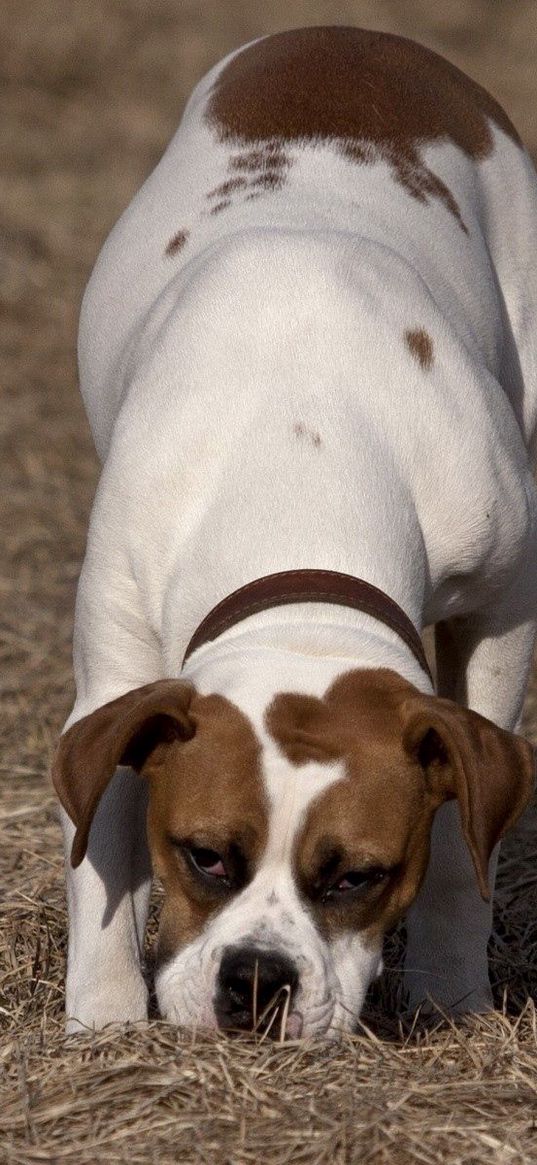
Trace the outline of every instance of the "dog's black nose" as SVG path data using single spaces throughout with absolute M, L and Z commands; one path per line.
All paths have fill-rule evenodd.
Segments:
M 250 946 L 235 946 L 225 949 L 218 976 L 215 1003 L 215 1012 L 219 1026 L 224 1029 L 261 1030 L 266 1029 L 276 1009 L 284 1005 L 288 996 L 291 1000 L 298 984 L 299 975 L 296 966 L 286 955 L 276 952 L 266 951 Z M 279 1033 L 279 1024 L 273 1023 L 274 1035 Z

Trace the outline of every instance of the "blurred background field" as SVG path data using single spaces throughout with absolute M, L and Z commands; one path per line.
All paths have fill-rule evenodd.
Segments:
M 59 831 L 46 775 L 50 754 L 73 699 L 70 647 L 75 590 L 98 467 L 77 389 L 75 354 L 77 319 L 83 287 L 107 231 L 158 158 L 175 128 L 187 97 L 199 77 L 226 52 L 258 35 L 304 24 L 345 23 L 410 35 L 444 54 L 491 91 L 511 116 L 533 155 L 537 157 L 537 14 L 534 0 L 346 0 L 2 0 L 0 7 L 0 288 L 1 591 L 0 913 L 0 1164 L 42 1162 L 232 1162 L 396 1162 L 533 1162 L 537 1156 L 537 1039 L 533 999 L 537 997 L 537 838 L 532 811 L 504 847 L 491 956 L 499 1015 L 434 1032 L 411 1032 L 394 1017 L 401 990 L 395 970 L 372 992 L 365 1031 L 339 1049 L 259 1046 L 247 1039 L 231 1043 L 219 1037 L 186 1037 L 155 1021 L 145 1030 L 106 1033 L 83 1045 L 63 1041 L 61 1023 L 66 921 Z M 527 704 L 527 732 L 537 742 L 537 705 L 533 688 Z M 402 938 L 394 937 L 388 954 L 396 964 Z

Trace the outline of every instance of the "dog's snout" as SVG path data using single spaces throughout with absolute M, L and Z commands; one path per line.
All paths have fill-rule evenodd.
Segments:
M 298 970 L 290 958 L 280 952 L 264 951 L 254 947 L 238 946 L 228 948 L 223 955 L 218 976 L 215 1010 L 219 1026 L 225 1029 L 234 1028 L 249 1030 L 254 1028 L 267 1029 L 275 1011 L 290 1003 L 298 984 Z M 276 1023 L 275 1028 L 277 1033 L 280 1027 Z

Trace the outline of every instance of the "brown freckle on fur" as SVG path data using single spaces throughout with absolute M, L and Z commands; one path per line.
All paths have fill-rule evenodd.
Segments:
M 272 170 L 266 170 L 257 177 L 252 180 L 251 185 L 256 187 L 258 186 L 268 190 L 275 190 L 281 188 L 283 185 L 285 180 L 280 172 Z
M 433 343 L 429 334 L 423 329 L 407 329 L 405 332 L 405 341 L 410 352 L 424 370 L 429 370 L 433 362 Z
M 307 438 L 316 449 L 321 448 L 322 442 L 321 436 L 318 431 L 310 429 L 302 422 L 296 422 L 293 427 L 293 430 L 298 439 Z
M 278 144 L 267 141 L 261 148 L 230 156 L 228 165 L 230 170 L 239 170 L 252 176 L 248 186 L 262 188 L 258 190 L 253 190 L 245 196 L 249 201 L 260 197 L 263 191 L 274 191 L 279 189 L 284 185 L 291 160 Z M 246 185 L 246 179 L 242 176 L 235 179 L 230 179 L 228 183 Z M 224 183 L 219 189 L 225 194 L 224 187 L 228 184 Z
M 252 151 L 247 153 L 243 153 L 231 156 L 229 160 L 229 169 L 237 169 L 245 171 L 256 171 L 263 163 L 264 156 L 262 151 Z
M 212 190 L 207 194 L 207 198 L 219 197 L 220 198 L 226 197 L 231 193 L 247 186 L 247 179 L 238 175 L 237 177 L 226 180 Z
M 298 29 L 267 37 L 237 53 L 218 76 L 210 95 L 205 116 L 221 141 L 231 141 L 254 149 L 230 158 L 230 167 L 253 171 L 265 163 L 266 155 L 258 143 L 266 142 L 275 157 L 286 143 L 326 142 L 355 163 L 387 162 L 396 181 L 416 200 L 427 205 L 433 198 L 439 200 L 467 234 L 467 229 L 452 191 L 425 163 L 422 148 L 435 143 L 452 143 L 476 162 L 492 154 L 491 121 L 519 145 L 521 141 L 505 112 L 488 93 L 449 62 L 423 46 L 406 39 L 373 31 L 339 26 Z
M 189 232 L 186 230 L 180 230 L 174 235 L 165 248 L 165 254 L 168 256 L 173 256 L 179 252 L 185 245 L 189 237 Z
M 221 212 L 227 208 L 231 205 L 231 199 L 224 199 L 217 203 L 212 206 L 210 210 L 210 215 L 215 215 Z
M 241 170 L 249 173 L 269 168 L 274 169 L 283 169 L 290 166 L 291 161 L 285 152 L 278 147 L 273 147 L 270 143 L 266 143 L 265 148 L 232 155 L 229 160 L 229 169 L 234 170 Z
M 469 234 L 468 229 L 462 217 L 459 206 L 451 191 L 441 179 L 425 166 L 422 170 L 402 162 L 396 172 L 396 178 L 418 202 L 427 203 L 428 197 L 437 198 L 442 202 L 446 208 L 454 217 L 465 234 Z

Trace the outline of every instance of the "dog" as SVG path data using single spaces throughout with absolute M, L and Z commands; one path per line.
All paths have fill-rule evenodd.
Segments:
M 405 974 L 407 1001 L 478 1013 L 493 1006 L 486 953 L 498 842 L 526 805 L 533 791 L 534 751 L 517 733 L 534 645 L 537 612 L 536 493 L 531 471 L 537 424 L 537 190 L 533 166 L 506 114 L 487 93 L 438 55 L 400 37 L 340 26 L 299 29 L 259 39 L 232 53 L 199 83 L 167 152 L 110 234 L 90 279 L 80 315 L 80 385 L 102 466 L 77 595 L 73 650 L 77 696 L 52 765 L 65 836 L 70 929 L 66 992 L 68 1032 L 145 1018 L 148 1001 L 141 960 L 153 871 L 164 887 L 155 984 L 161 1015 L 183 1026 L 280 1032 L 281 1038 L 334 1037 L 355 1027 L 368 986 L 381 970 L 383 934 L 404 915 L 408 938 Z M 421 632 L 436 626 L 436 688 L 423 651 Z

